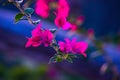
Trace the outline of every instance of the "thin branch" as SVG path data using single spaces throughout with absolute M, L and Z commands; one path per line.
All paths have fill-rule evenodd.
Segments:
M 13 2 L 13 3 L 19 10 L 24 16 L 26 16 L 27 19 L 30 24 L 34 24 L 33 21 L 30 16 L 25 13 L 23 9 L 20 5 L 19 3 L 15 2 L 13 1 L 15 0 L 8 0 L 9 2 Z

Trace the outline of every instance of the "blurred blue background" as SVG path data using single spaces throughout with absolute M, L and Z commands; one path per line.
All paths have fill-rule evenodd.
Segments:
M 35 28 L 35 26 L 34 25 L 30 25 L 27 21 L 21 21 L 15 25 L 14 20 L 14 16 L 19 12 L 17 8 L 11 4 L 3 6 L 2 3 L 8 0 L 0 0 L 0 80 L 120 80 L 120 26 L 120 1 L 118 0 L 67 0 L 69 3 L 71 10 L 70 12 L 73 16 L 81 14 L 85 16 L 85 20 L 83 24 L 81 25 L 79 29 L 82 30 L 86 31 L 91 28 L 94 30 L 94 39 L 92 40 L 89 39 L 89 35 L 85 32 L 73 32 L 69 31 L 59 30 L 56 37 L 57 41 L 62 40 L 66 37 L 70 38 L 71 39 L 75 37 L 78 40 L 84 40 L 88 42 L 89 43 L 89 47 L 87 51 L 88 58 L 84 58 L 83 56 L 78 59 L 74 59 L 74 61 L 72 64 L 65 61 L 60 63 L 52 64 L 48 64 L 49 59 L 55 54 L 55 50 L 50 47 L 38 46 L 40 47 L 35 48 L 31 47 L 29 48 L 25 48 L 25 45 L 27 41 L 27 37 L 31 37 L 31 30 Z M 46 20 L 41 18 L 34 13 L 32 16 L 32 19 L 35 20 L 40 18 L 42 23 L 42 27 L 45 28 L 50 29 L 57 28 L 51 20 L 52 16 Z M 33 0 L 33 3 L 29 6 L 34 8 L 35 6 L 35 1 Z M 28 0 L 24 0 L 24 4 L 26 1 L 30 1 Z

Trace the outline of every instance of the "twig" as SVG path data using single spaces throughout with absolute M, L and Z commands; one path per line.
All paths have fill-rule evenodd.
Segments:
M 15 0 L 8 0 L 9 2 L 13 2 L 13 3 L 19 10 L 24 16 L 26 16 L 27 19 L 30 24 L 34 24 L 33 21 L 30 16 L 25 13 L 23 9 L 20 5 L 19 3 L 15 2 L 13 1 Z

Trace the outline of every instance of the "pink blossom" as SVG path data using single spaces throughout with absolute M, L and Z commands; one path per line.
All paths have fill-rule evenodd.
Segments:
M 45 30 L 43 34 L 43 42 L 46 47 L 50 45 L 51 44 L 54 37 L 52 33 L 51 34 L 50 30 Z
M 89 41 L 93 41 L 95 38 L 94 34 L 94 30 L 91 28 L 87 30 L 88 39 Z
M 71 24 L 71 31 L 76 31 L 78 28 L 79 27 L 75 24 Z
M 42 44 L 42 41 L 40 37 L 38 36 L 34 36 L 36 37 L 28 38 L 28 42 L 26 43 L 26 47 L 30 47 L 32 44 L 33 47 L 37 47 Z
M 79 21 L 83 21 L 82 22 L 85 20 L 85 16 L 81 15 L 82 16 L 77 16 L 79 17 L 75 20 Z
M 62 29 L 65 30 L 67 30 L 71 28 L 72 26 L 73 25 L 69 22 L 67 22 L 63 25 Z
M 66 0 L 59 0 L 58 3 L 58 7 L 56 13 L 55 12 L 56 17 L 54 21 L 56 25 L 56 26 L 60 27 L 65 30 L 69 29 L 71 26 L 72 25 L 68 22 L 67 22 L 66 18 L 68 17 L 69 11 L 69 6 Z
M 85 58 L 87 56 L 85 52 L 87 50 L 88 46 L 89 45 L 85 42 L 79 42 L 77 43 L 78 49 L 78 54 L 82 54 Z
M 91 28 L 87 30 L 88 35 L 94 35 L 94 29 Z
M 69 42 L 68 44 L 66 40 L 66 43 L 61 41 L 58 42 L 60 49 L 60 51 L 65 53 L 69 53 L 71 50 L 71 49 Z
M 58 43 L 60 47 L 60 51 L 67 53 L 72 52 L 74 54 L 82 54 L 85 58 L 87 56 L 85 52 L 88 47 L 88 44 L 85 42 L 76 42 L 76 41 L 75 37 L 73 40 L 65 39 L 66 43 L 65 43 L 61 41 Z
M 81 16 L 78 16 L 76 20 L 76 24 L 80 26 L 81 24 L 82 26 L 83 21 L 84 23 L 85 18 L 82 14 Z
M 66 18 L 65 17 L 61 15 L 57 15 L 54 21 L 56 25 L 56 26 L 60 27 L 64 27 L 62 26 L 65 25 L 66 21 Z
M 26 47 L 30 47 L 32 45 L 34 47 L 39 47 L 37 46 L 41 45 L 42 41 L 42 35 L 43 33 L 40 27 L 40 25 L 39 25 L 34 29 L 33 29 L 31 33 L 32 33 L 32 37 L 30 38 L 28 38 L 28 43 L 27 41 Z
M 68 17 L 70 8 L 69 7 L 68 2 L 65 0 L 59 0 L 58 3 L 57 13 L 60 15 L 63 15 L 64 17 Z
M 49 0 L 37 0 L 36 5 L 36 9 L 35 10 L 37 14 L 44 18 L 47 18 L 49 15 L 50 8 L 49 8 L 48 4 L 47 4 Z
M 63 17 L 65 16 L 58 14 L 60 13 L 56 14 L 58 13 L 55 13 L 56 17 L 54 21 L 57 27 L 58 25 L 59 29 L 60 27 L 64 30 L 67 30 L 71 28 L 72 26 L 72 24 L 70 22 L 66 21 L 66 17 Z
M 71 47 L 71 51 L 72 53 L 76 53 L 77 49 L 78 51 L 78 46 L 75 38 L 71 41 L 68 39 L 66 39 L 67 43 L 69 43 Z
M 66 40 L 68 41 L 69 41 L 69 42 L 71 45 L 71 49 L 73 54 L 82 54 L 85 58 L 86 56 L 85 52 L 88 46 L 89 45 L 85 42 L 76 42 L 76 41 L 75 37 L 72 41 Z
M 31 33 L 32 33 L 32 36 L 38 36 L 42 37 L 42 34 L 43 32 L 41 28 L 41 24 L 40 24 L 34 29 L 33 29 Z
M 29 46 L 37 47 L 43 43 L 46 47 L 50 45 L 51 44 L 54 37 L 52 33 L 51 34 L 50 30 L 45 30 L 43 31 L 40 27 L 40 25 L 39 25 L 33 30 L 32 30 L 31 34 L 32 32 L 32 37 L 30 38 L 28 38 L 28 43 L 27 41 L 26 47 L 31 47 Z

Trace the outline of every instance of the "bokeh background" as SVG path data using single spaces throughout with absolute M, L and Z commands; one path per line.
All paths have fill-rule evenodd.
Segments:
M 6 0 L 0 0 L 0 80 L 120 80 L 120 1 L 118 0 L 67 0 L 70 6 L 70 13 L 69 20 L 73 20 L 77 17 L 76 16 L 82 15 L 86 18 L 85 19 L 79 26 L 78 24 L 78 28 L 76 31 L 66 30 L 68 31 L 62 30 L 62 29 L 57 32 L 57 36 L 56 37 L 57 41 L 62 40 L 67 37 L 71 39 L 75 37 L 78 41 L 80 40 L 88 42 L 89 46 L 88 50 L 86 52 L 88 56 L 85 58 L 82 56 L 76 59 L 74 59 L 73 63 L 69 63 L 65 61 L 60 63 L 52 64 L 48 64 L 50 57 L 52 57 L 55 53 L 54 49 L 50 47 L 46 47 L 42 46 L 42 45 L 36 48 L 31 47 L 29 48 L 25 48 L 25 45 L 27 41 L 27 37 L 31 37 L 31 30 L 35 28 L 35 26 L 34 25 L 30 25 L 27 21 L 21 21 L 15 25 L 14 21 L 14 17 L 19 11 L 16 7 L 10 4 L 8 5 L 3 5 Z M 57 29 L 53 21 L 55 16 L 52 13 L 49 18 L 45 19 L 43 19 L 39 16 L 34 13 L 32 16 L 33 20 L 40 19 L 42 23 L 42 28 L 53 29 L 53 28 Z M 25 6 L 27 6 L 35 8 L 35 0 L 24 0 Z

